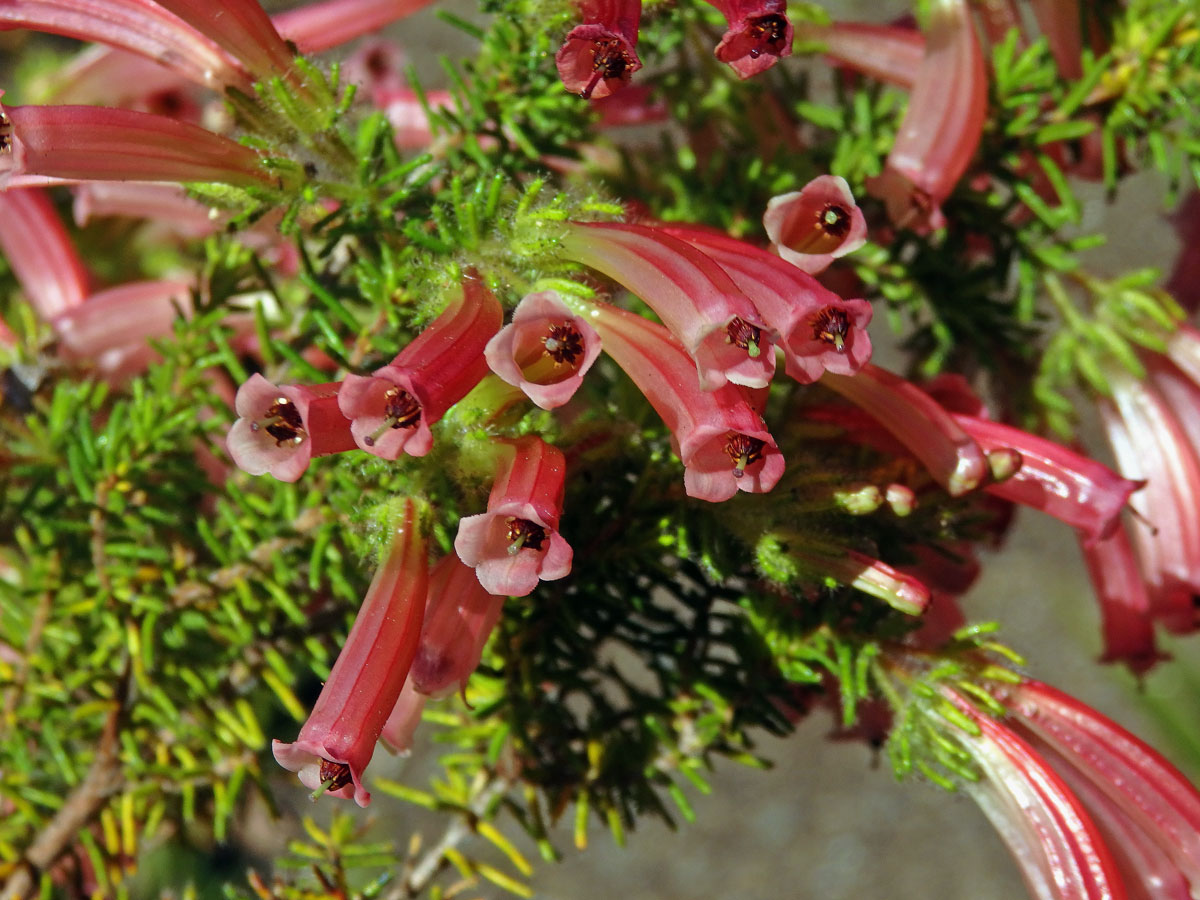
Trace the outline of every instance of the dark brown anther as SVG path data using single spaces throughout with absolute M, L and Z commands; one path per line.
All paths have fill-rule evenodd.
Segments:
M 0 153 L 11 151 L 12 145 L 12 135 L 13 131 L 10 119 L 2 112 L 0 112 Z
M 850 213 L 841 206 L 834 204 L 826 204 L 818 214 L 817 221 L 818 226 L 825 234 L 838 239 L 843 238 L 849 231 L 851 224 Z
M 391 388 L 386 393 L 385 417 L 392 421 L 390 427 L 394 429 L 414 427 L 420 422 L 422 410 L 419 402 L 408 392 L 399 388 Z
M 298 446 L 306 437 L 301 415 L 293 402 L 285 397 L 278 397 L 266 410 L 264 430 L 275 440 L 277 447 L 288 443 Z M 252 425 L 253 430 L 257 430 L 259 422 Z
M 558 366 L 565 364 L 575 366 L 583 352 L 583 338 L 571 323 L 565 321 L 563 324 L 550 326 L 548 336 L 542 340 L 546 352 Z
M 844 310 L 834 307 L 826 307 L 812 317 L 813 338 L 833 345 L 838 352 L 844 352 L 846 339 L 850 328 L 847 314 Z
M 350 768 L 347 764 L 335 762 L 326 759 L 322 759 L 319 772 L 319 777 L 322 784 L 328 784 L 327 791 L 336 791 L 352 783 L 352 777 Z
M 509 543 L 508 554 L 514 556 L 524 547 L 537 551 L 541 550 L 548 534 L 545 528 L 529 520 L 515 517 L 510 517 L 505 520 L 506 530 L 506 538 Z
M 734 466 L 733 474 L 735 478 L 742 478 L 747 467 L 762 458 L 765 442 L 740 433 L 729 433 L 724 449 Z
M 782 55 L 786 48 L 785 44 L 788 24 L 787 19 L 781 15 L 772 14 L 750 19 L 745 33 L 760 45 L 750 49 L 749 54 L 752 59 L 758 59 L 764 51 L 778 56 Z
M 583 99 L 589 99 L 597 84 L 603 79 L 621 78 L 632 63 L 619 41 L 614 39 L 602 39 L 594 42 L 592 74 L 580 94 Z
M 727 341 L 742 349 L 747 350 L 749 355 L 754 359 L 759 355 L 761 343 L 761 330 L 738 317 L 734 317 L 726 326 Z

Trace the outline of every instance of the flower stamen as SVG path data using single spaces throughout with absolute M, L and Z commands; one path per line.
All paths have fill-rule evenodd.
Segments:
M 287 398 L 280 396 L 267 408 L 264 420 L 252 422 L 250 426 L 252 431 L 264 430 L 275 440 L 277 448 L 287 443 L 295 445 L 301 444 L 307 436 L 300 413 L 293 402 Z
M 422 409 L 419 401 L 408 392 L 395 386 L 385 393 L 384 421 L 372 434 L 363 438 L 363 442 L 369 447 L 374 445 L 381 435 L 390 429 L 412 428 L 417 426 L 421 419 Z
M 0 111 L 0 153 L 4 153 L 9 152 L 12 148 L 12 138 L 13 130 L 11 121 L 7 115 L 2 111 Z
M 830 306 L 824 308 L 814 315 L 812 319 L 813 339 L 832 344 L 839 353 L 844 352 L 846 338 L 850 327 L 848 317 L 845 310 Z
M 621 42 L 615 39 L 600 39 L 595 42 L 592 69 L 592 74 L 579 95 L 584 99 L 589 99 L 601 79 L 620 79 L 632 62 L 623 48 Z
M 785 17 L 776 14 L 772 14 L 752 19 L 746 31 L 748 36 L 761 45 L 752 47 L 747 54 L 753 59 L 758 59 L 764 51 L 778 56 L 783 54 L 788 23 Z
M 556 365 L 568 365 L 575 366 L 584 350 L 584 343 L 582 335 L 569 321 L 558 325 L 549 326 L 548 334 L 543 340 L 543 345 L 548 356 L 553 359 Z
M 748 355 L 752 358 L 757 358 L 761 352 L 761 330 L 755 326 L 751 325 L 741 318 L 734 316 L 726 327 L 727 341 L 742 349 L 746 350 Z
M 506 530 L 506 538 L 509 544 L 507 553 L 511 556 L 516 556 L 524 546 L 535 551 L 541 551 L 544 543 L 548 536 L 545 528 L 529 520 L 516 517 L 510 517 L 505 520 Z
M 730 433 L 726 442 L 724 449 L 733 464 L 734 469 L 733 475 L 736 479 L 744 476 L 746 468 L 762 458 L 765 442 L 740 433 Z
M 320 762 L 319 777 L 325 792 L 336 791 L 348 785 L 352 782 L 351 768 L 347 764 L 335 762 L 324 758 Z

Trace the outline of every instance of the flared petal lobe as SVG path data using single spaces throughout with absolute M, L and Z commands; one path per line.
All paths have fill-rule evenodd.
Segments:
M 515 310 L 510 324 L 502 329 L 487 344 L 485 354 L 489 367 L 504 381 L 521 389 L 535 404 L 544 409 L 557 408 L 567 402 L 579 387 L 584 376 L 600 353 L 600 337 L 584 319 L 571 313 L 553 290 L 524 296 Z
M 236 465 L 250 475 L 270 474 L 281 481 L 294 482 L 304 473 L 313 457 L 353 449 L 355 445 L 348 421 L 338 409 L 338 384 L 313 386 L 301 385 L 276 386 L 257 373 L 239 388 L 235 400 L 235 409 L 239 417 L 234 423 L 227 437 L 227 448 Z
M 785 260 L 810 274 L 816 274 L 827 268 L 833 260 L 856 250 L 865 243 L 867 231 L 865 219 L 844 179 L 838 176 L 822 175 L 807 184 L 802 190 L 770 198 L 763 219 L 763 224 L 773 249 Z

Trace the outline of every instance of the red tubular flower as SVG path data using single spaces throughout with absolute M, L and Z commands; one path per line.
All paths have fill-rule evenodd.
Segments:
M 418 693 L 438 697 L 465 689 L 468 678 L 478 665 L 485 645 L 502 611 L 504 597 L 488 593 L 480 583 L 475 570 L 463 563 L 457 555 L 451 554 L 440 561 L 431 572 L 428 599 L 419 647 L 410 672 L 410 682 Z
M 152 220 L 156 227 L 184 237 L 193 238 L 206 236 L 219 230 L 224 220 L 210 215 L 210 208 L 188 196 L 184 190 L 177 185 L 161 183 L 113 182 L 93 182 L 77 186 L 73 191 L 74 196 L 73 213 L 76 224 L 84 227 L 94 218 L 117 216 Z
M 208 37 L 242 63 L 259 80 L 285 74 L 291 69 L 294 55 L 280 36 L 258 0 L 154 0 L 158 5 L 168 10 Z
M 872 308 L 864 299 L 843 300 L 825 288 L 810 275 L 770 253 L 722 234 L 701 229 L 667 225 L 661 230 L 698 248 L 717 263 L 752 302 L 769 328 L 777 334 L 784 353 L 786 373 L 801 383 L 815 382 L 826 371 L 851 376 L 870 360 L 872 346 L 866 328 L 872 318 Z
M 1031 895 L 1039 900 L 1125 900 L 1126 892 L 1109 847 L 1083 805 L 1060 776 L 1038 752 L 1009 725 L 979 713 L 963 698 L 949 691 L 950 698 L 979 728 L 977 736 L 959 732 L 958 736 L 982 771 L 983 781 L 965 786 L 1008 846 L 1021 871 Z
M 583 22 L 569 32 L 555 58 L 558 73 L 566 89 L 586 99 L 606 97 L 622 88 L 642 65 L 636 51 L 641 12 L 641 0 L 581 0 L 580 7 Z
M 649 305 L 695 360 L 702 390 L 713 390 L 729 382 L 755 388 L 767 386 L 774 372 L 775 356 L 769 344 L 770 339 L 753 304 L 714 261 L 700 251 L 659 228 L 615 223 L 570 223 L 561 247 L 567 257 L 602 272 L 625 287 Z
M 483 353 L 488 341 L 502 327 L 503 311 L 494 295 L 475 277 L 464 278 L 461 294 L 387 365 L 368 376 L 348 375 L 338 399 L 343 414 L 351 420 L 354 439 L 359 447 L 383 459 L 396 460 L 403 451 L 416 458 L 427 454 L 433 445 L 430 427 L 461 399 L 489 372 Z
M 1120 515 L 1133 492 L 1141 487 L 1140 483 L 1123 477 L 1106 466 L 1053 442 L 1010 426 L 973 416 L 954 414 L 953 419 L 987 453 L 1008 447 L 1021 454 L 1021 468 L 1006 480 L 986 486 L 987 492 L 1007 500 L 1040 510 L 1079 530 L 1087 545 L 1111 536 L 1120 525 Z
M 1070 768 L 1074 781 L 1087 784 L 1110 802 L 1109 812 L 1142 833 L 1165 856 L 1177 877 L 1182 876 L 1191 887 L 1191 897 L 1200 887 L 1200 794 L 1186 778 L 1155 750 L 1129 732 L 1076 699 L 1038 681 L 1026 681 L 1012 688 L 1007 699 L 1023 730 L 1034 741 L 1050 749 Z M 1142 872 L 1124 872 L 1128 884 L 1146 889 L 1151 885 Z
M 783 259 L 810 274 L 816 274 L 827 268 L 833 260 L 860 248 L 866 241 L 867 224 L 845 180 L 839 176 L 822 175 L 809 182 L 803 189 L 770 198 L 762 222 L 773 248 Z
M 918 387 L 896 375 L 868 363 L 857 375 L 850 377 L 827 373 L 821 382 L 864 410 L 924 464 L 932 476 L 953 496 L 959 496 L 979 486 L 988 474 L 986 457 L 979 446 L 944 408 Z
M 429 4 L 433 0 L 326 0 L 312 3 L 272 16 L 271 20 L 279 34 L 293 42 L 301 53 L 309 54 L 323 52 L 380 29 L 413 13 Z
M 0 0 L 0 32 L 17 28 L 37 30 L 125 49 L 172 69 L 192 82 L 220 90 L 230 85 L 246 92 L 252 91 L 252 80 L 241 63 L 227 54 L 209 37 L 166 9 L 166 5 L 143 0 Z
M 836 22 L 826 26 L 805 26 L 799 36 L 803 39 L 822 42 L 826 55 L 839 65 L 905 89 L 913 88 L 925 51 L 925 38 L 919 31 L 904 26 L 849 22 Z
M 984 59 L 965 0 L 935 0 L 932 6 L 924 56 L 899 133 L 890 152 L 884 174 L 868 187 L 886 201 L 891 221 L 903 227 L 943 226 L 940 204 L 950 195 L 972 158 L 980 140 L 987 109 L 987 85 Z
M 273 740 L 273 754 L 281 766 L 298 774 L 303 785 L 315 790 L 326 784 L 330 795 L 353 799 L 364 808 L 371 798 L 362 783 L 362 775 L 371 759 L 382 730 L 399 697 L 418 646 L 428 586 L 427 549 L 416 502 L 406 499 L 384 555 L 337 661 L 295 743 Z
M 200 127 L 163 116 L 129 110 L 87 106 L 18 106 L 0 110 L 0 126 L 11 123 L 11 138 L 0 142 L 0 189 L 15 175 L 35 175 L 70 181 L 109 180 L 187 182 L 218 182 L 245 187 L 271 185 L 278 180 L 260 165 L 260 156 L 248 147 Z
M 270 474 L 280 481 L 291 482 L 298 480 L 314 457 L 353 449 L 355 445 L 349 422 L 338 408 L 338 383 L 322 385 L 274 385 L 258 374 L 254 374 L 238 390 L 234 406 L 238 416 L 227 437 L 227 449 L 237 466 L 251 475 Z
M 570 572 L 573 550 L 557 531 L 562 508 L 566 465 L 563 453 L 533 435 L 514 441 L 501 443 L 498 471 L 488 501 L 487 512 L 461 519 L 454 545 L 456 553 L 465 565 L 474 568 L 479 582 L 489 594 L 524 597 L 535 588 L 540 580 L 557 580 Z
M 717 59 L 730 65 L 742 80 L 761 73 L 792 52 L 793 28 L 786 14 L 786 0 L 708 0 L 726 19 L 729 27 L 714 52 Z
M 88 278 L 85 268 L 51 202 L 42 191 L 34 189 L 13 189 L 0 192 L 0 248 L 21 287 L 23 294 L 42 320 L 48 320 L 82 303 L 88 292 Z
M 603 350 L 627 373 L 670 429 L 673 448 L 685 466 L 685 492 L 691 497 L 716 502 L 727 500 L 740 490 L 759 494 L 771 490 L 784 471 L 784 460 L 762 420 L 739 388 L 728 384 L 714 391 L 703 391 L 696 385 L 688 356 L 664 328 L 637 315 L 597 302 L 591 321 L 601 336 Z
M 1061 77 L 1074 80 L 1082 77 L 1082 49 L 1083 43 L 1081 10 L 1079 0 L 1031 0 L 1031 5 L 1039 27 L 1046 38 Z
M 1127 532 L 1122 526 L 1107 538 L 1080 543 L 1094 592 L 1100 604 L 1102 633 L 1104 649 L 1100 661 L 1105 663 L 1124 662 L 1135 675 L 1141 675 L 1165 656 L 1156 649 L 1150 598 Z
M 535 404 L 544 409 L 560 407 L 572 397 L 600 352 L 600 340 L 594 329 L 582 318 L 571 313 L 553 290 L 524 296 L 514 311 L 511 323 L 500 330 L 487 344 L 485 357 L 490 368 L 504 381 L 521 389 Z
M 1130 523 L 1155 617 L 1173 630 L 1187 633 L 1197 625 L 1193 596 L 1200 594 L 1200 522 L 1194 512 L 1200 505 L 1200 460 L 1175 412 L 1153 386 L 1127 374 L 1113 372 L 1108 379 L 1114 396 L 1100 404 L 1101 417 L 1120 470 L 1128 477 L 1146 479 L 1145 489 L 1129 501 L 1138 516 Z
M 899 611 L 916 616 L 921 615 L 931 602 L 930 590 L 920 579 L 902 572 L 878 560 L 856 551 L 834 552 L 819 552 L 811 543 L 797 542 L 798 546 L 790 547 L 789 553 L 817 571 L 883 601 Z
M 380 735 L 380 740 L 391 753 L 407 755 L 411 750 L 414 735 L 421 722 L 422 715 L 428 696 L 415 691 L 411 677 L 405 683 Z
M 178 280 L 161 280 L 128 283 L 90 296 L 83 304 L 64 311 L 50 320 L 59 338 L 61 354 L 68 359 L 102 361 L 103 356 L 114 351 L 145 347 L 148 339 L 169 336 L 179 315 L 189 316 L 191 312 L 190 282 Z

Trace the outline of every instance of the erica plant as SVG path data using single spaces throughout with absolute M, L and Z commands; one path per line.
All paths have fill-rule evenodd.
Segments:
M 1043 900 L 1200 897 L 1200 749 L 1193 632 L 1200 628 L 1200 338 L 1194 321 L 1200 142 L 1200 14 L 1176 0 L 928 0 L 899 21 L 850 21 L 841 3 L 488 0 L 477 13 L 405 0 L 0 0 L 0 845 L 0 898 L 215 896 L 278 898 L 530 896 L 545 888 L 528 855 L 552 863 L 604 827 L 619 845 L 646 819 L 692 821 L 696 796 L 725 787 L 722 760 L 764 768 L 789 752 L 808 759 L 832 714 L 837 751 L 885 759 L 898 777 L 973 798 L 1015 858 L 1009 874 Z M 1182 238 L 1173 272 L 1160 273 L 1132 225 L 1098 229 L 1105 205 L 1151 182 L 1160 217 Z M 1033 524 L 1035 509 L 1081 552 L 1019 571 L 997 548 Z M 1005 620 L 1063 625 L 1020 652 L 999 633 Z M 973 585 L 985 571 L 1005 585 L 999 623 L 980 613 Z M 833 895 L 827 861 L 816 860 L 795 892 Z M 1156 715 L 1162 733 L 1138 735 L 1115 720 L 1140 706 Z M 961 866 L 956 895 L 987 897 L 988 879 Z M 733 796 L 740 834 L 758 834 L 753 804 Z M 1121 684 L 1142 689 L 1119 711 L 1097 709 Z M 1051 579 L 1073 565 L 1096 603 Z M 911 854 L 903 869 L 951 870 L 936 854 Z M 865 770 L 845 795 L 864 799 L 878 788 Z M 789 862 L 765 851 L 751 864 L 769 874 Z M 821 818 L 796 804 L 788 828 Z M 880 865 L 879 885 L 908 883 Z

